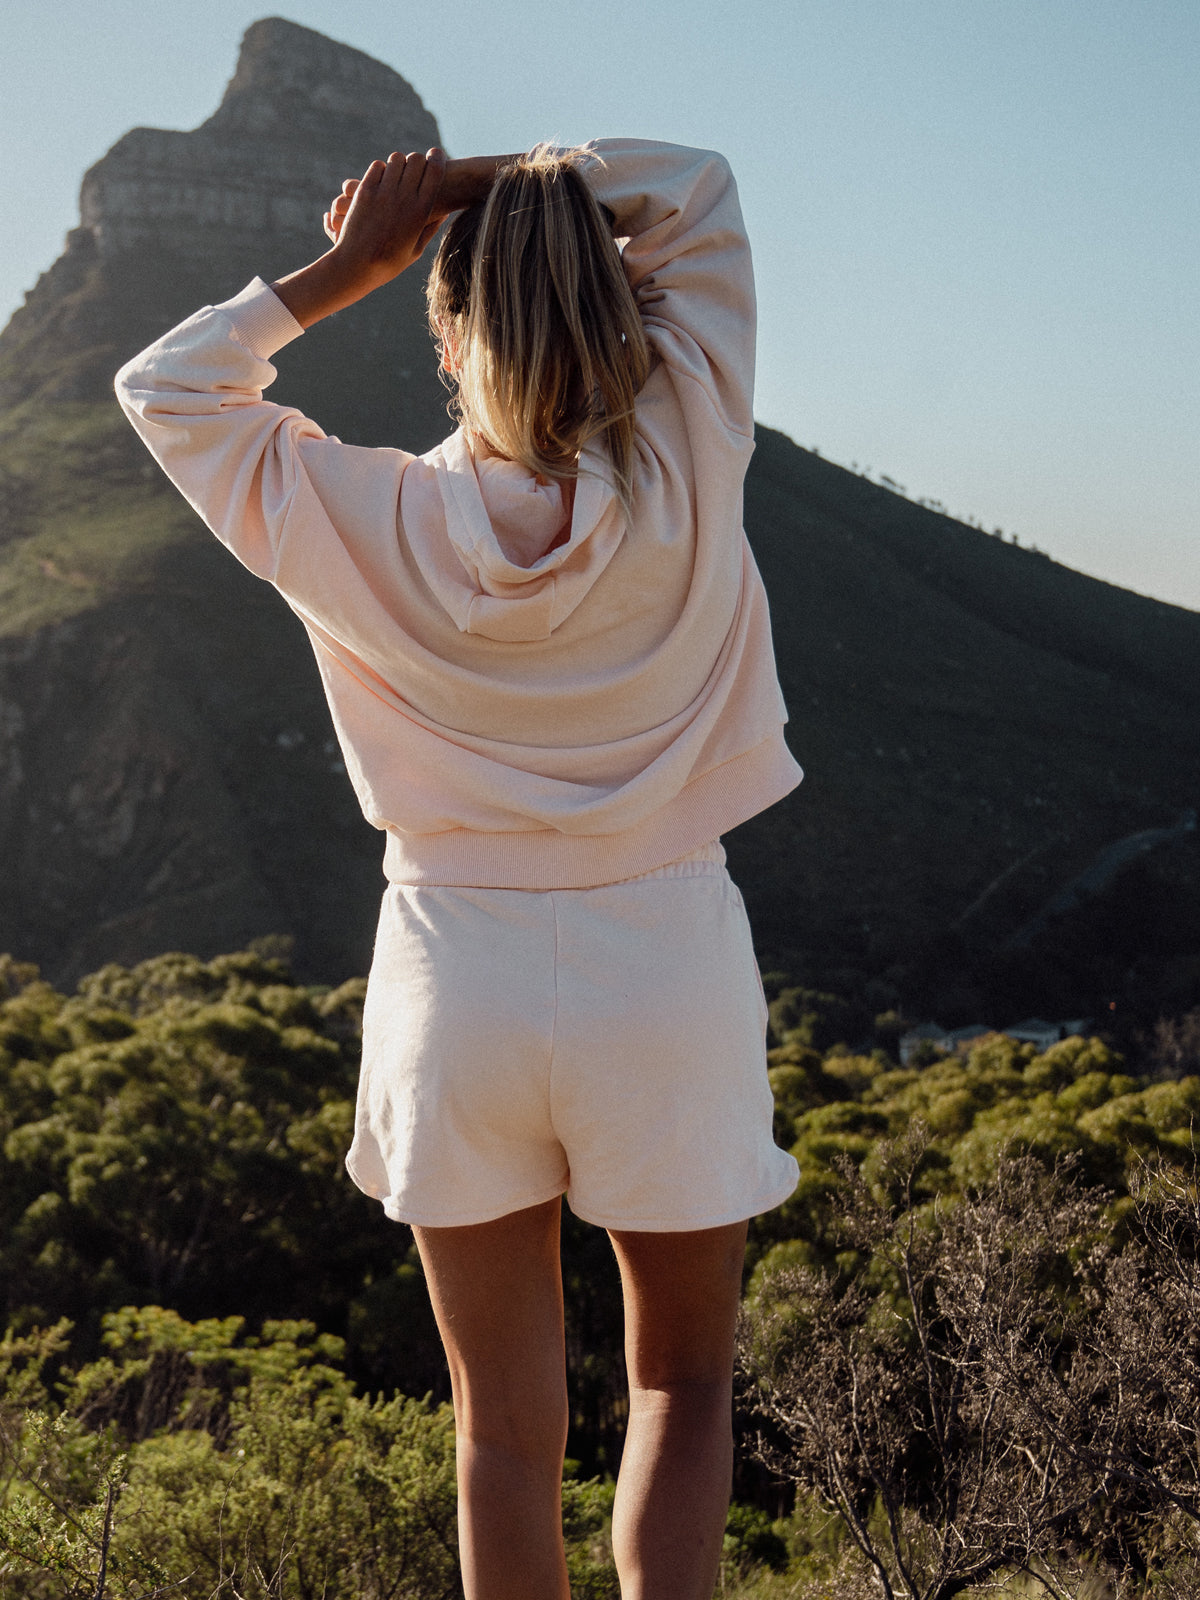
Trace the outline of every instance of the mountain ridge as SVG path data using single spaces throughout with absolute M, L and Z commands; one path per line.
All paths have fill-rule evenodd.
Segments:
M 280 600 L 228 558 L 147 458 L 111 399 L 111 376 L 123 359 L 199 305 L 291 268 L 323 246 L 318 219 L 338 181 L 386 146 L 434 143 L 437 124 L 406 81 L 369 57 L 278 18 L 251 27 L 219 109 L 192 133 L 135 129 L 86 174 L 81 226 L 0 335 L 0 847 L 11 870 L 0 904 L 0 947 L 41 962 L 59 982 L 178 944 L 207 956 L 263 933 L 294 934 L 300 970 L 331 978 L 365 967 L 380 888 L 381 838 L 362 821 L 339 764 L 314 666 L 301 630 Z M 747 528 L 771 601 L 792 744 L 808 775 L 797 794 L 726 841 L 764 947 L 798 970 L 881 973 L 898 996 L 952 968 L 982 983 L 1016 932 L 1114 840 L 1171 825 L 1200 789 L 1200 615 L 1123 591 L 914 503 L 760 426 L 745 493 Z M 350 442 L 426 449 L 449 429 L 417 273 L 411 274 L 281 351 L 273 397 L 297 405 Z M 1180 886 L 1181 906 L 1200 908 L 1200 864 L 1193 838 L 1136 868 Z M 1200 940 L 1185 919 L 1167 954 L 1200 999 Z M 284 178 L 253 187 L 280 146 L 292 151 Z M 1021 956 L 1025 963 L 1050 960 L 1045 943 Z M 256 206 L 268 223 L 246 228 Z

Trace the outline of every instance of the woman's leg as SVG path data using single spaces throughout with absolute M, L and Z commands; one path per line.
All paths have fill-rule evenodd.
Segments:
M 617 1232 L 611 1235 L 622 1276 L 626 1322 L 625 1346 L 630 1390 L 629 1420 L 614 1509 L 613 1540 L 623 1600 L 710 1600 L 717 1578 L 732 1477 L 732 1379 L 734 1338 L 746 1236 L 745 1223 L 686 1233 Z
M 466 1600 L 569 1600 L 561 1524 L 561 1481 L 568 1419 L 559 1238 L 561 1201 L 557 1199 L 478 1226 L 413 1228 L 450 1368 L 456 1423 L 460 1545 Z

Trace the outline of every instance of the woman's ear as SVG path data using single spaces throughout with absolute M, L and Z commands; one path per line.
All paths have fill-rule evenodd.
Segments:
M 458 353 L 457 346 L 445 323 L 441 318 L 437 318 L 436 323 L 441 350 L 441 366 L 448 375 L 454 376 L 459 369 Z

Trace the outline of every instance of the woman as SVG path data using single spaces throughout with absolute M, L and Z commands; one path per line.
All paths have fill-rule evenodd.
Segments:
M 624 1600 L 700 1600 L 714 1585 L 730 1488 L 732 1347 L 747 1219 L 790 1194 L 797 1167 L 772 1141 L 762 995 L 741 900 L 725 873 L 719 835 L 788 793 L 801 776 L 785 745 L 764 593 L 741 529 L 741 484 L 752 447 L 753 281 L 735 188 L 725 161 L 707 151 L 612 140 L 574 151 L 448 162 L 439 150 L 374 162 L 325 214 L 332 248 L 300 272 L 198 313 L 123 369 L 116 387 L 131 421 L 181 489 L 242 562 L 279 588 L 308 627 L 347 764 L 366 817 L 386 832 L 384 902 L 368 990 L 356 1134 L 346 1163 L 356 1183 L 414 1229 L 450 1366 L 457 1426 L 461 1551 L 469 1600 L 567 1600 L 558 1493 L 568 1420 L 558 1239 L 561 1198 L 611 1235 L 625 1294 L 629 1414 L 612 1534 Z M 462 210 L 445 234 L 429 284 L 431 317 L 463 426 L 426 456 L 343 446 L 296 412 L 263 401 L 274 350 L 413 265 L 447 214 Z

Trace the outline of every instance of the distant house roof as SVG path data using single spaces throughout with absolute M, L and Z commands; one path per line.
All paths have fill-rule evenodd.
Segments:
M 1064 1038 L 1083 1033 L 1091 1019 L 1085 1018 L 1055 1023 L 1039 1017 L 1031 1017 L 1008 1028 L 997 1029 L 978 1023 L 950 1030 L 933 1021 L 919 1023 L 901 1035 L 899 1042 L 900 1060 L 906 1066 L 919 1044 L 931 1042 L 947 1050 L 958 1050 L 991 1033 L 1001 1033 L 1020 1042 L 1033 1044 L 1043 1049 Z
M 1063 1036 L 1063 1025 L 1040 1018 L 1034 1017 L 1004 1029 L 1004 1033 L 1020 1042 L 1028 1042 L 1041 1045 L 1056 1042 Z
M 906 1067 L 918 1045 L 941 1045 L 942 1050 L 963 1050 L 963 1046 L 972 1045 L 977 1038 L 986 1038 L 988 1034 L 1005 1034 L 1024 1045 L 1037 1045 L 1039 1051 L 1057 1043 L 1059 1039 L 1081 1034 L 1091 1020 L 1083 1016 L 1071 1022 L 1049 1022 L 1042 1016 L 1029 1016 L 1022 1022 L 1016 1022 L 1010 1027 L 988 1027 L 982 1022 L 971 1022 L 965 1027 L 942 1027 L 940 1022 L 919 1022 L 898 1039 L 902 1065 Z
M 924 1039 L 940 1040 L 949 1036 L 946 1030 L 940 1024 L 931 1021 L 918 1024 L 904 1033 L 902 1039 L 917 1042 Z
M 986 1036 L 996 1031 L 991 1027 L 981 1024 L 973 1024 L 950 1031 L 946 1036 L 956 1047 Z

